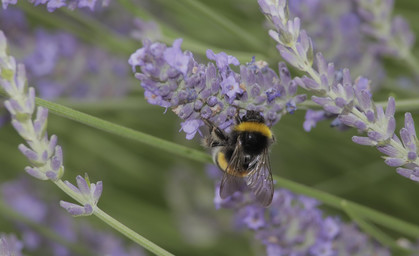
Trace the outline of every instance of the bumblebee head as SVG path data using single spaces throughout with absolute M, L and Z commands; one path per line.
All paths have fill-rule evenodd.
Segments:
M 265 123 L 265 120 L 263 116 L 259 112 L 252 110 L 247 110 L 246 114 L 241 118 L 242 122 L 252 122 L 261 123 Z

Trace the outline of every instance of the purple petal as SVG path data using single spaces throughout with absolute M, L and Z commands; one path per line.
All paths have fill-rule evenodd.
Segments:
M 21 143 L 18 147 L 18 148 L 22 153 L 27 158 L 31 161 L 37 161 L 38 159 L 38 154 L 32 150 L 27 147 L 26 145 L 22 144 Z
M 411 137 L 412 136 L 416 137 L 416 135 L 414 123 L 412 116 L 409 112 L 405 114 L 405 127 L 408 131 Z
M 389 97 L 387 107 L 385 113 L 385 115 L 387 118 L 394 117 L 395 111 L 395 99 L 393 97 Z
M 331 105 L 327 104 L 322 107 L 328 112 L 336 114 L 340 114 L 342 111 L 342 109 L 335 105 Z
M 68 181 L 64 181 L 65 184 L 71 189 L 75 192 L 79 194 L 81 194 L 81 191 L 75 186 L 69 182 Z
M 48 177 L 48 179 L 55 181 L 57 180 L 57 173 L 53 171 L 47 171 L 46 173 L 46 177 Z
M 383 141 L 385 139 L 384 135 L 378 132 L 374 131 L 370 131 L 369 133 L 368 131 L 368 137 L 373 140 L 379 142 L 379 141 Z
M 405 177 L 417 182 L 419 181 L 419 176 L 415 175 L 413 170 L 404 168 L 397 168 L 397 173 Z
M 385 159 L 385 163 L 388 165 L 392 167 L 398 167 L 403 165 L 407 163 L 406 162 L 404 159 L 397 158 L 393 158 L 389 157 Z
M 90 196 L 90 188 L 87 182 L 82 176 L 79 175 L 76 177 L 77 185 L 80 191 L 83 195 Z
M 374 146 L 378 143 L 376 141 L 372 140 L 371 139 L 367 137 L 353 136 L 352 139 L 352 141 L 358 144 L 363 145 L 370 146 Z
M 411 162 L 412 161 L 416 160 L 417 156 L 417 153 L 416 152 L 412 152 L 412 151 L 408 153 L 408 158 Z
M 393 146 L 387 145 L 385 146 L 378 146 L 377 149 L 382 153 L 388 156 L 392 157 L 396 157 L 400 156 L 400 152 L 395 148 Z
M 42 180 L 46 180 L 48 179 L 43 172 L 41 172 L 38 168 L 34 167 L 35 168 L 31 167 L 25 167 L 25 171 L 30 175 L 38 179 Z
M 387 134 L 386 134 L 388 138 L 391 138 L 393 135 L 395 131 L 396 127 L 396 122 L 394 116 L 390 116 L 387 126 Z
M 99 199 L 102 193 L 103 187 L 102 181 L 98 181 L 96 184 L 95 190 L 94 190 L 93 194 L 93 198 L 96 203 Z
M 323 106 L 324 105 L 329 104 L 333 102 L 329 97 L 322 97 L 312 96 L 311 98 L 313 101 L 314 102 L 318 104 Z
M 369 122 L 373 123 L 375 120 L 375 113 L 371 110 L 370 109 L 365 112 L 365 116 L 366 116 Z
M 72 215 L 74 216 L 78 216 L 86 214 L 85 213 L 85 208 L 79 205 L 78 205 L 64 201 L 61 200 L 59 205 Z

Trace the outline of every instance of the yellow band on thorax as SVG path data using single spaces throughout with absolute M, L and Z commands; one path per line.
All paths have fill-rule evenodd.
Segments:
M 253 122 L 243 122 L 234 127 L 235 132 L 236 131 L 247 132 L 256 132 L 260 133 L 269 138 L 272 138 L 272 133 L 268 126 L 267 125 L 263 123 Z

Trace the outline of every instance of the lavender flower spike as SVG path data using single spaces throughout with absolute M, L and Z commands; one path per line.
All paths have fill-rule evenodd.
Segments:
M 77 184 L 77 188 L 69 182 L 65 180 L 65 184 L 72 190 L 80 196 L 80 201 L 83 206 L 64 201 L 60 201 L 60 205 L 69 212 L 72 216 L 87 216 L 93 214 L 100 197 L 102 193 L 103 188 L 102 181 L 98 181 L 97 183 L 90 183 L 87 173 L 84 178 L 79 175 L 76 178 Z
M 35 120 L 31 120 L 35 110 L 35 92 L 32 87 L 28 88 L 26 78 L 25 67 L 21 64 L 17 65 L 13 57 L 7 55 L 6 50 L 7 44 L 6 39 L 2 31 L 0 31 L 0 84 L 10 98 L 3 103 L 12 116 L 12 124 L 20 135 L 26 140 L 27 145 L 23 144 L 19 145 L 19 149 L 28 159 L 32 165 L 24 168 L 29 174 L 39 179 L 44 180 L 50 179 L 56 181 L 61 178 L 64 172 L 64 168 L 62 164 L 62 152 L 60 146 L 57 145 L 57 138 L 53 134 L 49 140 L 46 130 L 46 126 L 48 114 L 48 110 L 41 107 L 37 107 L 37 114 Z
M 296 95 L 297 83 L 292 79 L 288 70 L 284 64 L 279 64 L 279 77 L 273 70 L 268 67 L 266 62 L 253 60 L 242 66 L 237 59 L 223 52 L 215 53 L 211 50 L 207 50 L 207 58 L 215 62 L 205 65 L 195 61 L 191 52 L 182 52 L 180 45 L 182 41 L 179 39 L 174 42 L 171 48 L 163 44 L 144 41 L 143 46 L 130 56 L 129 63 L 136 72 L 135 77 L 141 81 L 141 85 L 145 90 L 145 97 L 150 104 L 159 105 L 165 108 L 171 108 L 183 121 L 180 130 L 186 132 L 186 139 L 191 139 L 200 132 L 199 128 L 204 125 L 203 119 L 209 120 L 222 129 L 228 129 L 233 123 L 238 109 L 255 110 L 261 113 L 265 118 L 267 125 L 271 126 L 277 122 L 283 114 L 294 112 L 298 104 L 305 100 L 306 95 Z M 235 72 L 230 66 L 240 66 L 240 72 Z
M 418 140 L 411 115 L 407 113 L 405 117 L 405 127 L 400 130 L 401 141 L 395 133 L 396 125 L 394 116 L 395 110 L 395 99 L 390 97 L 385 112 L 381 106 L 374 105 L 370 88 L 370 81 L 362 77 L 358 77 L 355 81 L 352 81 L 349 69 L 344 69 L 341 76 L 336 76 L 341 71 L 335 70 L 334 63 L 327 63 L 320 52 L 316 54 L 317 70 L 313 66 L 311 60 L 314 53 L 311 44 L 311 39 L 303 30 L 298 32 L 299 26 L 292 26 L 287 15 L 278 17 L 277 13 L 286 13 L 286 4 L 268 0 L 258 0 L 263 13 L 274 23 L 275 31 L 269 33 L 279 43 L 277 47 L 281 55 L 295 67 L 305 72 L 308 76 L 294 79 L 299 86 L 316 94 L 312 100 L 323 107 L 326 112 L 338 115 L 340 122 L 348 126 L 356 128 L 361 132 L 367 133 L 365 137 L 354 136 L 352 141 L 364 145 L 376 146 L 378 150 L 385 154 L 385 164 L 394 167 L 399 167 L 396 172 L 415 181 L 419 181 L 419 162 L 417 151 Z M 277 38 L 293 34 L 293 40 L 285 43 Z M 310 129 L 310 123 L 305 129 Z M 294 22 L 299 19 L 295 17 Z

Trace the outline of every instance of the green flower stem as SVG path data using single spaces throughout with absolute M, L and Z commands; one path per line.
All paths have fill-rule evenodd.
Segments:
M 119 232 L 123 234 L 130 239 L 143 247 L 156 255 L 165 256 L 173 256 L 173 255 L 157 245 L 143 237 L 127 227 L 110 216 L 100 209 L 96 208 L 94 212 L 94 216 L 95 215 L 100 219 Z
M 111 99 L 101 100 L 87 101 L 77 100 L 66 98 L 53 100 L 58 104 L 71 108 L 80 110 L 97 111 L 110 111 L 133 110 L 137 111 L 142 110 L 149 110 L 154 107 L 145 101 L 138 100 L 138 97 L 126 97 L 119 99 Z
M 287 189 L 296 193 L 303 194 L 317 199 L 327 205 L 336 208 L 346 211 L 350 210 L 354 212 L 358 215 L 363 217 L 375 223 L 401 233 L 401 234 L 405 234 L 415 238 L 419 237 L 419 226 L 403 221 L 383 213 L 377 211 L 362 205 L 352 202 L 346 200 L 319 190 L 315 189 L 309 187 L 274 175 L 274 179 L 279 186 Z M 342 207 L 342 203 L 346 207 L 344 208 Z
M 173 255 L 157 245 L 143 237 L 134 231 L 124 225 L 112 217 L 107 214 L 96 206 L 93 213 L 95 215 L 104 222 L 133 241 L 156 255 L 161 256 L 173 256 Z M 83 204 L 84 202 L 80 195 L 75 192 L 65 184 L 62 180 L 54 181 L 54 182 L 58 187 L 68 195 L 79 203 Z
M 33 229 L 38 233 L 48 239 L 56 242 L 64 246 L 74 253 L 78 255 L 85 256 L 93 256 L 95 255 L 82 245 L 69 242 L 59 234 L 44 226 L 40 224 L 33 221 L 25 216 L 20 214 L 20 213 L 15 211 L 6 205 L 4 201 L 0 199 L 0 214 L 9 219 L 15 220 L 20 223 L 23 223 Z
M 180 145 L 171 142 L 125 127 L 110 122 L 72 109 L 61 105 L 38 98 L 36 100 L 36 104 L 48 108 L 53 113 L 101 130 L 127 138 L 132 139 L 153 147 L 181 156 L 194 160 L 205 162 L 211 161 L 211 157 L 208 154 Z
M 357 223 L 359 227 L 382 244 L 388 247 L 401 252 L 402 253 L 406 254 L 410 252 L 412 252 L 411 251 L 399 245 L 389 236 L 373 225 L 369 223 L 360 216 L 350 207 L 348 207 L 348 204 L 346 200 L 344 200 L 340 202 L 343 210 L 347 213 L 349 217 Z

